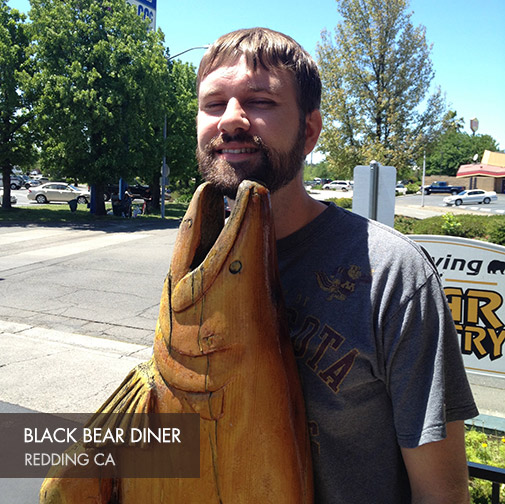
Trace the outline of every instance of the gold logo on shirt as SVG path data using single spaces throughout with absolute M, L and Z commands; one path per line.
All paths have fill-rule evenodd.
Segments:
M 316 277 L 320 288 L 324 291 L 330 293 L 326 300 L 330 301 L 336 299 L 341 301 L 346 300 L 348 296 L 354 292 L 356 286 L 356 282 L 362 277 L 362 273 L 360 267 L 356 265 L 350 265 L 347 269 L 343 267 L 339 267 L 336 275 L 329 275 L 324 272 L 316 272 Z

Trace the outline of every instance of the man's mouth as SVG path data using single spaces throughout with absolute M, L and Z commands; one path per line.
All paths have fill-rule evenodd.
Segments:
M 219 149 L 216 151 L 220 154 L 241 154 L 245 153 L 247 154 L 254 153 L 258 151 L 258 149 L 254 148 L 246 148 L 230 149 L 222 148 L 224 149 Z

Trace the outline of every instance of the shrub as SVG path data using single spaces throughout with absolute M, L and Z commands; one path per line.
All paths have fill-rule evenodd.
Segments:
M 446 215 L 442 216 L 437 216 L 424 219 L 418 219 L 399 216 L 395 216 L 395 229 L 405 234 L 420 234 L 443 235 L 453 231 L 453 236 L 459 236 L 473 239 L 477 239 L 499 243 L 500 236 L 497 231 L 493 236 L 492 231 L 501 227 L 504 240 L 503 244 L 505 244 L 505 216 L 485 216 L 465 214 L 458 215 L 455 221 Z
M 466 432 L 465 436 L 466 452 L 468 461 L 484 464 L 496 467 L 505 468 L 505 436 L 492 436 L 475 429 L 471 429 Z M 485 480 L 477 479 L 472 478 L 469 486 L 472 504 L 487 504 L 491 502 L 492 488 L 492 483 Z M 500 492 L 500 503 L 505 497 L 505 485 L 501 485 Z
M 419 191 L 421 186 L 419 184 L 413 183 L 411 183 L 406 186 L 407 190 L 407 194 L 415 194 Z
M 338 206 L 347 209 L 351 209 L 352 207 L 352 198 L 331 198 L 326 200 L 334 203 Z
M 414 230 L 417 219 L 405 216 L 399 215 L 395 215 L 394 222 L 394 228 L 398 231 L 404 234 L 417 234 Z
M 442 216 L 443 220 L 442 229 L 443 234 L 453 236 L 461 236 L 461 229 L 462 225 L 458 218 L 451 213 L 447 213 Z
M 501 245 L 505 245 L 505 220 L 500 220 L 495 223 L 492 227 L 489 234 L 489 240 L 494 243 Z

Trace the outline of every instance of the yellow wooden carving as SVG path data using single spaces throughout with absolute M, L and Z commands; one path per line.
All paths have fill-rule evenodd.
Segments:
M 268 191 L 259 184 L 247 181 L 241 184 L 236 204 L 225 226 L 222 196 L 207 183 L 199 187 L 181 224 L 161 300 L 152 359 L 134 369 L 88 424 L 95 426 L 108 416 L 103 413 L 120 413 L 124 425 L 132 413 L 146 412 L 173 413 L 196 412 L 200 414 L 200 478 L 120 479 L 64 479 L 65 473 L 49 473 L 41 488 L 40 502 L 45 504 L 106 503 L 138 504 L 171 503 L 239 504 L 243 503 L 282 504 L 311 503 L 313 499 L 311 458 L 302 393 L 284 314 L 276 260 L 275 243 Z M 82 445 L 72 449 L 85 450 Z

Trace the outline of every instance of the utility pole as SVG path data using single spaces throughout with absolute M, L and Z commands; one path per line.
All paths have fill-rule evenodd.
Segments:
M 169 168 L 166 161 L 166 150 L 167 128 L 167 116 L 165 112 L 164 121 L 163 133 L 164 145 L 163 154 L 161 184 L 161 218 L 164 219 L 165 217 L 165 195 L 166 187 L 168 184 L 168 179 L 170 172 Z M 208 49 L 210 45 L 205 45 L 201 46 L 197 46 L 187 49 L 168 58 L 167 59 L 167 64 L 174 59 L 181 55 L 193 50 L 200 49 Z

